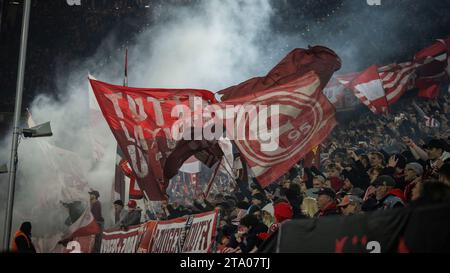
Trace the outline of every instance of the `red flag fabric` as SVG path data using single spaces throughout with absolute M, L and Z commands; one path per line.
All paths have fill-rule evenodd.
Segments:
M 368 106 L 371 111 L 375 113 L 384 113 L 388 110 L 388 106 L 382 82 L 380 78 L 377 70 L 377 66 L 373 65 L 367 69 L 350 82 L 348 85 L 358 99 L 363 103 Z
M 167 199 L 165 192 L 169 181 L 163 176 L 163 170 L 166 158 L 172 151 L 176 144 L 171 135 L 171 128 L 178 118 L 170 116 L 175 105 L 192 106 L 193 97 L 199 97 L 208 102 L 215 102 L 214 94 L 207 90 L 185 89 L 156 89 L 132 88 L 114 85 L 91 79 L 89 80 L 103 114 L 115 137 L 126 159 L 130 164 L 140 189 L 144 191 L 153 202 Z
M 364 71 L 360 73 L 354 73 L 342 76 L 338 76 L 337 78 L 340 83 L 353 91 L 354 95 L 374 113 L 378 114 L 387 113 L 388 111 L 388 106 L 397 102 L 404 93 L 413 87 L 416 69 L 418 65 L 411 62 L 407 62 L 403 63 L 397 64 L 396 63 L 380 67 L 373 65 L 368 68 Z
M 248 80 L 238 85 L 230 87 L 218 92 L 222 95 L 221 100 L 225 101 L 242 97 L 251 93 L 262 91 L 282 85 L 298 79 L 298 78 L 313 70 L 320 79 L 320 88 L 323 89 L 326 85 L 335 71 L 339 70 L 341 66 L 341 61 L 337 55 L 330 49 L 322 46 L 315 46 L 308 49 L 302 49 L 298 48 L 293 50 L 264 77 L 256 77 Z
M 435 81 L 430 82 L 426 81 L 421 81 L 416 84 L 419 89 L 419 91 L 418 96 L 421 97 L 432 99 L 436 99 L 439 95 L 439 91 L 440 85 L 435 83 L 433 82 Z
M 261 135 L 265 133 L 263 128 L 258 129 L 259 138 L 253 140 L 248 134 L 239 136 L 234 139 L 236 146 L 262 187 L 265 187 L 287 172 L 290 168 L 327 137 L 336 124 L 335 115 L 335 110 L 322 91 L 321 87 L 326 85 L 313 70 L 287 84 L 255 93 L 251 93 L 233 100 L 227 100 L 224 104 L 233 106 L 243 109 L 248 106 L 255 105 L 278 106 L 279 132 L 275 137 L 278 145 L 275 149 L 267 148 L 261 139 Z M 256 120 L 261 118 L 261 110 L 253 118 L 245 115 L 238 118 L 233 128 L 227 126 L 227 133 L 233 136 L 233 131 L 240 132 L 248 132 L 247 128 L 252 128 Z M 336 68 L 337 56 L 335 62 L 328 66 L 330 73 Z
M 417 65 L 411 62 L 406 62 L 398 64 L 392 64 L 378 68 L 379 76 L 382 82 L 383 87 L 385 91 L 387 103 L 389 105 L 396 103 L 404 93 L 408 90 L 413 88 L 414 86 L 415 73 L 417 68 Z
M 140 189 L 136 182 L 136 178 L 134 176 L 131 168 L 128 161 L 124 160 L 121 160 L 119 164 L 120 167 L 123 174 L 129 178 L 129 199 L 133 199 L 137 200 L 138 199 L 142 199 L 144 196 L 144 194 Z
M 434 57 L 439 56 L 444 53 L 448 52 L 448 50 L 450 46 L 450 36 L 447 37 L 442 39 L 437 39 L 435 43 L 428 47 L 423 49 L 415 54 L 415 58 L 414 56 L 415 61 L 420 62 L 418 61 L 424 60 L 430 57 Z
M 414 60 L 418 65 L 416 73 L 417 77 L 416 81 L 416 85 L 419 89 L 418 96 L 434 99 L 439 95 L 439 89 L 441 82 L 447 80 L 450 72 L 449 66 L 450 36 L 443 39 L 438 39 L 435 43 L 428 47 L 423 49 L 416 54 Z

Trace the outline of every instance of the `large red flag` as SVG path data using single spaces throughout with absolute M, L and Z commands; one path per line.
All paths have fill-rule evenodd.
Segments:
M 238 108 L 238 112 L 252 105 L 270 107 L 274 106 L 278 107 L 279 128 L 278 132 L 273 133 L 274 126 L 271 119 L 266 128 L 257 127 L 258 138 L 249 138 L 250 131 L 255 130 L 255 124 L 260 122 L 261 116 L 261 111 L 259 107 L 255 115 L 242 115 L 237 117 L 234 128 L 227 125 L 227 133 L 232 136 L 235 132 L 234 142 L 261 186 L 265 187 L 287 172 L 290 168 L 327 137 L 336 124 L 335 115 L 335 109 L 322 92 L 323 84 L 317 74 L 311 71 L 303 76 L 286 84 L 231 100 L 225 101 L 227 105 L 233 105 Z M 267 146 L 267 134 L 269 125 L 277 145 Z
M 439 90 L 441 83 L 447 80 L 450 72 L 449 51 L 450 53 L 450 36 L 443 39 L 438 39 L 435 43 L 428 47 L 423 49 L 417 53 L 414 58 L 414 62 L 418 64 L 419 66 L 416 72 L 417 76 L 416 85 L 419 89 L 418 96 L 434 99 L 439 95 Z
M 90 82 L 102 112 L 124 154 L 124 158 L 130 163 L 134 176 L 137 180 L 140 189 L 148 195 L 149 199 L 154 201 L 166 199 L 165 191 L 168 185 L 168 181 L 163 174 L 164 165 L 167 157 L 175 147 L 177 143 L 172 139 L 171 129 L 173 124 L 177 121 L 178 117 L 172 117 L 172 109 L 177 105 L 193 106 L 194 97 L 199 97 L 208 102 L 215 102 L 214 94 L 206 90 L 182 89 L 155 89 L 133 88 L 113 85 L 91 79 Z
M 218 93 L 223 95 L 220 100 L 225 101 L 244 96 L 248 94 L 266 90 L 272 88 L 294 81 L 303 76 L 310 71 L 314 71 L 320 80 L 319 84 L 321 89 L 325 88 L 326 85 L 335 71 L 339 70 L 341 66 L 341 60 L 331 49 L 320 46 L 315 46 L 308 49 L 297 48 L 292 51 L 281 61 L 264 77 L 256 77 L 248 80 L 238 85 L 227 88 Z

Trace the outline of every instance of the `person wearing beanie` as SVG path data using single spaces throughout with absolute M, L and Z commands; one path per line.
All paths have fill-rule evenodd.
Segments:
M 292 219 L 294 214 L 293 211 L 293 210 L 290 204 L 286 202 L 281 202 L 275 205 L 274 206 L 274 215 L 277 223 L 279 224 L 287 220 Z
M 411 199 L 412 195 L 412 191 L 416 185 L 417 183 L 421 183 L 424 170 L 421 164 L 420 164 L 416 162 L 411 162 L 406 165 L 405 170 L 405 174 L 404 179 L 405 183 L 404 192 L 405 200 L 409 202 Z
M 337 205 L 341 211 L 342 215 L 347 216 L 352 215 L 356 215 L 361 213 L 361 206 L 363 201 L 360 197 L 352 195 L 346 195 L 338 205 Z
M 275 221 L 269 229 L 268 233 L 260 233 L 259 236 L 264 241 L 260 244 L 259 249 L 273 249 L 276 247 L 278 235 L 279 226 L 283 223 L 293 218 L 294 214 L 293 210 L 287 200 L 280 199 L 274 203 L 274 213 Z

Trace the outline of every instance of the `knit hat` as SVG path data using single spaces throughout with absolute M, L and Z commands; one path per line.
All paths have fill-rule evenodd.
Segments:
M 423 169 L 422 165 L 416 162 L 411 162 L 406 165 L 405 169 L 410 169 L 414 170 L 417 175 L 420 176 L 423 174 Z
M 274 215 L 278 223 L 281 223 L 286 220 L 294 218 L 293 217 L 293 212 L 292 208 L 289 204 L 285 202 L 283 202 L 276 204 L 274 207 Z

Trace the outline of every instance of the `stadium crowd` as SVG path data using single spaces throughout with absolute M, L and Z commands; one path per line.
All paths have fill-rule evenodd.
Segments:
M 195 193 L 182 186 L 187 184 L 179 179 L 169 188 L 170 202 L 162 202 L 156 213 L 149 210 L 145 211 L 145 220 L 166 220 L 218 209 L 220 213 L 217 251 L 239 253 L 257 252 L 260 248 L 264 248 L 277 231 L 279 224 L 290 219 L 302 219 L 335 216 L 345 216 L 406 207 L 450 202 L 450 131 L 449 127 L 450 107 L 450 94 L 444 91 L 438 99 L 432 100 L 405 98 L 392 108 L 388 115 L 376 115 L 366 112 L 364 117 L 347 123 L 338 125 L 328 139 L 320 147 L 320 162 L 310 167 L 305 167 L 305 161 L 301 161 L 282 177 L 264 189 L 260 187 L 257 181 L 243 176 L 242 169 L 235 169 L 239 178 L 234 182 L 224 183 L 224 178 L 216 179 L 218 184 L 207 198 L 202 194 Z M 122 200 L 116 201 L 116 227 L 124 228 L 141 223 L 136 215 L 136 204 L 133 200 L 128 205 L 133 217 L 127 216 Z M 143 209 L 137 208 L 140 214 Z
M 450 202 L 450 93 L 441 91 L 440 97 L 435 100 L 404 98 L 391 108 L 390 114 L 385 116 L 375 115 L 366 110 L 354 114 L 355 118 L 346 123 L 340 122 L 328 139 L 316 149 L 321 159 L 312 166 L 307 166 L 302 160 L 282 177 L 264 189 L 241 170 L 237 170 L 239 179 L 231 181 L 225 177 L 221 178 L 212 193 L 206 197 L 188 188 L 173 186 L 169 190 L 170 202 L 162 202 L 161 207 L 154 211 L 142 209 L 132 200 L 125 205 L 121 199 L 114 202 L 116 215 L 114 227 L 125 229 L 140 223 L 142 219 L 172 219 L 192 214 L 219 209 L 220 219 L 217 252 L 250 253 L 263 249 L 276 235 L 279 224 L 292 219 L 303 219 L 333 216 L 345 217 L 351 215 L 435 203 Z M 31 26 L 30 42 L 35 46 L 29 53 L 29 58 L 34 61 L 28 63 L 26 88 L 45 86 L 50 89 L 57 89 L 53 78 L 42 76 L 55 74 L 59 60 L 74 60 L 90 56 L 106 33 L 114 29 L 119 36 L 132 35 L 136 30 L 136 24 L 143 28 L 158 17 L 153 8 L 152 19 L 148 20 L 146 6 L 158 1 L 116 1 L 112 7 L 109 1 L 88 1 L 80 7 L 68 7 L 64 1 L 53 1 L 32 15 L 40 19 Z M 16 61 L 13 54 L 1 54 L 1 63 L 11 69 L 1 69 L 2 89 L 14 90 Z M 19 36 L 19 10 L 2 17 L 1 38 L 16 41 Z M 91 211 L 96 221 L 103 227 L 104 220 L 102 214 L 98 191 L 91 191 Z M 417 33 L 411 36 L 413 42 L 409 43 L 399 39 L 400 45 L 392 47 L 402 48 L 406 44 L 413 51 L 423 47 L 414 42 L 416 37 L 428 37 L 429 33 Z M 72 18 L 62 25 L 61 21 L 51 16 L 55 9 Z M 12 52 L 9 47 L 18 46 L 13 43 L 1 43 L 0 52 Z M 1 100 L 1 108 L 12 110 L 13 100 Z M 48 42 L 55 36 L 64 37 L 61 43 L 49 47 Z M 124 23 L 123 17 L 139 18 L 145 21 L 131 20 Z M 448 16 L 437 16 L 444 26 Z M 79 217 L 80 211 L 66 225 L 73 223 Z M 77 45 L 69 50 L 66 45 Z M 414 10 L 421 6 L 411 5 Z M 185 197 L 187 191 L 191 198 Z M 42 69 L 43 62 L 47 66 Z

